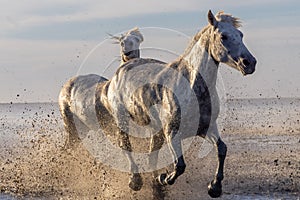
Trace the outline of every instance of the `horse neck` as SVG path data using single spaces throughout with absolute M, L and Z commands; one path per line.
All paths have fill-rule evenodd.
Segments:
M 197 83 L 197 76 L 200 74 L 203 78 L 209 88 L 215 88 L 216 84 L 219 63 L 215 61 L 211 55 L 208 50 L 209 48 L 208 34 L 206 30 L 206 33 L 202 33 L 200 37 L 197 41 L 197 42 L 187 49 L 187 51 L 184 55 L 182 60 L 186 63 L 185 65 L 189 73 L 190 83 L 193 88 L 195 85 L 199 85 Z

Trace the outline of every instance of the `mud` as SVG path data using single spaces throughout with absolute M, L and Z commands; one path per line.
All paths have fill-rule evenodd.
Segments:
M 115 170 L 100 163 L 94 158 L 81 146 L 73 150 L 63 150 L 65 135 L 56 105 L 39 106 L 27 105 L 14 105 L 10 107 L 2 108 L 1 113 L 6 113 L 1 119 L 0 188 L 1 192 L 0 199 L 210 199 L 207 193 L 207 186 L 213 177 L 217 162 L 215 150 L 210 151 L 208 155 L 199 156 L 199 150 L 204 141 L 200 138 L 195 138 L 190 148 L 185 154 L 187 167 L 185 172 L 174 185 L 163 187 L 157 185 L 153 180 L 152 173 L 143 173 L 144 186 L 140 191 L 134 192 L 128 188 L 128 173 Z M 223 182 L 223 195 L 220 199 L 299 199 L 300 193 L 300 131 L 274 131 L 273 134 L 269 127 L 265 132 L 261 129 L 257 132 L 253 131 L 235 132 L 226 130 L 222 130 L 222 137 L 228 148 L 227 158 L 225 164 L 225 178 Z M 161 169 L 160 173 L 170 169 L 171 165 L 168 169 Z

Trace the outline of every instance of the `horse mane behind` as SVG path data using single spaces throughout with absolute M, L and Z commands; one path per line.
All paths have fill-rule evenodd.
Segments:
M 118 41 L 114 43 L 119 44 L 126 36 L 131 35 L 137 38 L 140 42 L 140 43 L 144 41 L 144 40 L 143 36 L 139 30 L 139 29 L 140 28 L 136 27 L 123 34 L 119 35 L 121 36 L 116 36 L 109 33 L 107 34 L 109 35 L 111 39 L 117 40 Z
M 138 27 L 136 27 L 128 31 L 126 35 L 132 35 L 136 37 L 141 41 L 139 42 L 143 42 L 144 39 L 142 34 L 140 32 Z

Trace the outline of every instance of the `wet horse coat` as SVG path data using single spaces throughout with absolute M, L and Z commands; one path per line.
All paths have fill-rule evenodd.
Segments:
M 79 141 L 79 134 L 85 135 L 88 130 L 97 130 L 100 128 L 98 120 L 95 113 L 95 98 L 96 100 L 95 92 L 97 88 L 99 83 L 108 81 L 108 79 L 95 74 L 88 74 L 74 77 L 69 80 L 64 86 L 61 91 L 59 97 L 59 101 L 60 109 L 64 122 L 65 128 L 69 134 L 67 144 L 71 146 Z M 112 39 L 115 39 L 120 46 L 120 51 L 121 63 L 124 63 L 132 59 L 140 57 L 140 50 L 139 48 L 142 41 L 143 43 L 143 36 L 137 27 L 128 31 L 120 36 L 115 36 L 111 35 Z M 78 123 L 78 126 L 74 125 Z
M 66 127 L 70 134 L 70 138 L 77 140 L 76 131 L 74 127 L 74 115 L 89 128 L 100 128 L 105 132 L 111 131 L 111 127 L 115 127 L 119 137 L 119 145 L 127 156 L 130 164 L 130 170 L 133 174 L 130 179 L 129 186 L 136 191 L 142 187 L 142 180 L 137 166 L 131 154 L 132 150 L 129 138 L 130 132 L 130 121 L 146 126 L 150 124 L 157 130 L 152 136 L 149 163 L 154 169 L 157 161 L 158 151 L 166 140 L 173 156 L 174 166 L 174 172 L 161 174 L 157 179 L 163 185 L 167 184 L 172 185 L 179 176 L 184 173 L 186 167 L 183 155 L 181 141 L 185 138 L 197 135 L 205 138 L 215 144 L 218 155 L 218 165 L 215 177 L 209 185 L 208 194 L 213 197 L 219 197 L 222 192 L 223 168 L 226 155 L 226 146 L 220 137 L 216 122 L 219 111 L 219 101 L 216 89 L 216 82 L 219 62 L 222 62 L 241 71 L 244 75 L 253 73 L 256 65 L 256 60 L 247 49 L 242 41 L 242 33 L 238 30 L 239 24 L 238 20 L 230 15 L 221 12 L 214 16 L 209 10 L 208 17 L 209 25 L 195 35 L 190 45 L 183 54 L 175 61 L 168 64 L 152 59 L 134 59 L 127 62 L 120 67 L 110 81 L 100 76 L 94 77 L 91 84 L 82 82 L 78 79 L 68 82 L 61 92 L 60 106 Z M 91 94 L 86 93 L 76 94 L 76 88 L 81 90 L 92 90 Z M 76 111 L 86 109 L 89 114 Z M 71 104 L 76 101 L 76 105 Z

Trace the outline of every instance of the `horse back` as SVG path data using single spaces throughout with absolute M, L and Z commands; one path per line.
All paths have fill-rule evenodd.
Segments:
M 122 118 L 125 109 L 125 114 L 138 124 L 144 126 L 149 124 L 154 121 L 155 124 L 160 124 L 161 118 L 166 118 L 170 121 L 180 115 L 180 109 L 176 100 L 176 96 L 172 91 L 172 86 L 169 88 L 164 85 L 167 72 L 170 68 L 162 61 L 151 59 L 134 59 L 126 63 L 119 68 L 110 82 L 107 95 L 115 119 Z M 173 86 L 176 81 L 176 77 L 172 82 Z M 169 116 L 165 113 L 171 114 Z

